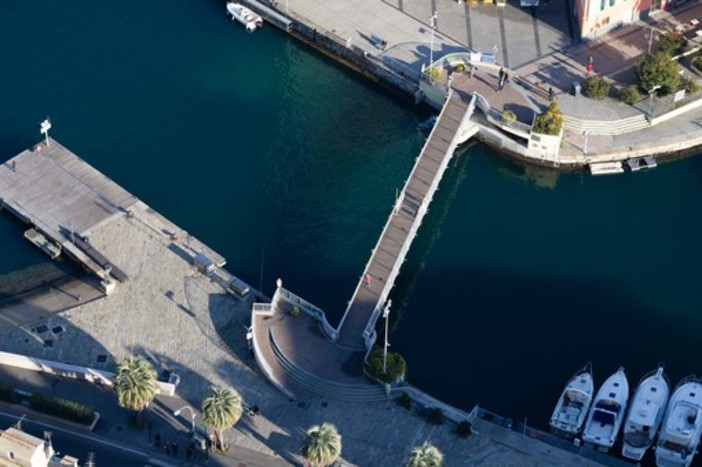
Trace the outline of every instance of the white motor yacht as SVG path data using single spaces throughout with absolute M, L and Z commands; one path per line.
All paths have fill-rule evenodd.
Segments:
M 575 437 L 581 430 L 591 404 L 594 392 L 594 388 L 591 365 L 589 364 L 577 372 L 569 381 L 565 387 L 560 397 L 550 420 L 550 425 L 556 433 L 570 438 Z
M 702 381 L 693 376 L 689 376 L 681 381 L 676 388 L 670 400 L 660 432 L 656 448 L 656 462 L 659 467 L 685 467 L 690 466 L 696 453 L 702 432 Z
M 252 32 L 263 25 L 263 19 L 251 10 L 240 3 L 232 2 L 227 2 L 227 11 L 232 16 L 232 20 L 235 20 L 243 24 L 248 32 Z
M 664 368 L 661 364 L 658 369 L 644 376 L 635 392 L 624 423 L 622 455 L 633 460 L 641 460 L 652 443 L 662 421 L 668 401 L 670 390 L 669 384 L 664 372 Z
M 615 441 L 623 421 L 629 396 L 629 386 L 623 367 L 620 367 L 618 371 L 607 379 L 597 393 L 587 419 L 583 432 L 582 441 L 605 453 L 611 448 Z

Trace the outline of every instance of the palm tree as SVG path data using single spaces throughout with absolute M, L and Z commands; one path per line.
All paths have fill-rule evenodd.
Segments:
M 315 425 L 309 428 L 306 432 L 306 436 L 302 446 L 302 454 L 311 466 L 318 467 L 326 466 L 333 463 L 340 455 L 342 447 L 341 437 L 335 425 L 329 423 L 325 423 L 320 426 Z
M 211 387 L 212 393 L 202 401 L 201 408 L 202 417 L 204 424 L 215 432 L 215 446 L 224 452 L 225 447 L 222 441 L 222 432 L 237 423 L 241 416 L 243 411 L 242 401 L 240 395 L 234 390 L 215 385 Z
M 443 455 L 440 450 L 429 442 L 424 442 L 422 446 L 414 447 L 411 452 L 409 457 L 403 466 L 407 467 L 441 467 L 443 464 Z
M 157 373 L 149 362 L 139 357 L 128 357 L 118 368 L 114 383 L 114 389 L 118 397 L 119 406 L 135 411 L 140 422 L 141 419 L 141 413 L 155 397 L 159 390 L 156 380 Z

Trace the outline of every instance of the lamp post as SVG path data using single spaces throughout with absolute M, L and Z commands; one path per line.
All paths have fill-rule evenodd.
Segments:
M 383 374 L 387 373 L 387 347 L 389 346 L 388 341 L 388 321 L 390 309 L 392 302 L 390 299 L 386 303 L 386 305 L 383 310 L 383 317 L 385 320 L 385 337 L 384 342 L 383 365 Z
M 193 409 L 189 406 L 185 406 L 173 412 L 173 415 L 176 416 L 176 417 L 180 415 L 183 410 L 187 409 L 190 411 L 191 415 L 191 432 L 195 433 L 195 413 Z
M 431 25 L 430 47 L 430 61 L 429 66 L 433 68 L 433 49 L 434 37 L 434 33 L 436 26 L 436 21 L 438 17 L 436 11 L 434 11 L 434 12 L 430 19 Z
M 663 86 L 659 85 L 654 85 L 649 91 L 649 97 L 650 95 L 649 104 L 649 118 L 652 118 L 653 114 L 653 101 L 655 92 Z
M 583 134 L 584 135 L 583 154 L 586 155 L 587 155 L 588 149 L 588 138 L 590 134 L 590 130 L 586 130 Z

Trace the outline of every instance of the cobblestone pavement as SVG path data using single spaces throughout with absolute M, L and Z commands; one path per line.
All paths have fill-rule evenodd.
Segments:
M 327 421 L 337 424 L 343 437 L 343 463 L 349 465 L 400 465 L 412 447 L 429 439 L 445 453 L 448 465 L 538 465 L 561 462 L 540 460 L 539 456 L 524 453 L 534 449 L 531 443 L 521 451 L 480 435 L 465 440 L 458 437 L 450 424 L 437 426 L 426 423 L 416 412 L 410 412 L 391 402 L 358 404 L 324 400 L 309 396 L 293 401 L 288 400 L 259 374 L 245 340 L 245 330 L 250 318 L 250 302 L 240 300 L 224 292 L 220 285 L 199 273 L 173 244 L 170 236 L 149 228 L 148 209 L 136 209 L 133 218 L 122 217 L 90 232 L 91 243 L 110 258 L 131 277 L 111 296 L 41 320 L 49 329 L 61 324 L 66 330 L 56 336 L 50 347 L 29 327 L 3 332 L 0 336 L 1 350 L 97 368 L 114 370 L 116 363 L 131 354 L 140 354 L 151 360 L 159 371 L 173 371 L 181 375 L 182 381 L 177 392 L 190 405 L 196 408 L 212 384 L 225 385 L 239 390 L 246 404 L 260 406 L 261 415 L 254 417 L 245 416 L 227 435 L 230 444 L 274 456 L 292 464 L 301 463 L 298 453 L 304 429 L 311 425 Z

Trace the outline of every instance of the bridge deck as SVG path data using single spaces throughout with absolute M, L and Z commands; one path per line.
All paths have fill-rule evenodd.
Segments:
M 401 264 L 404 260 L 410 243 L 431 199 L 446 166 L 447 160 L 451 158 L 453 150 L 452 145 L 470 103 L 465 94 L 453 92 L 447 101 L 420 155 L 399 199 L 400 203 L 393 210 L 360 280 L 350 304 L 343 318 L 339 332 L 338 345 L 356 349 L 366 349 L 363 334 L 370 321 L 378 317 L 373 312 L 383 305 Z

